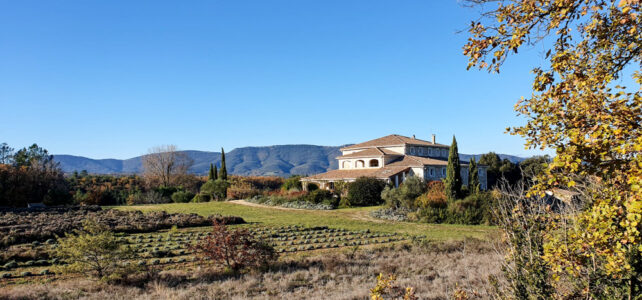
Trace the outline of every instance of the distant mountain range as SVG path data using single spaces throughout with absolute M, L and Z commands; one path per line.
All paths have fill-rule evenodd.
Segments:
M 335 158 L 341 154 L 339 150 L 342 146 L 290 145 L 277 145 L 275 146 L 253 147 L 238 148 L 226 153 L 226 162 L 229 173 L 238 175 L 287 176 L 296 174 L 303 175 L 311 175 L 339 168 Z M 85 170 L 93 174 L 134 174 L 142 172 L 142 156 L 122 160 L 116 159 L 93 159 L 79 156 L 67 155 L 54 155 L 54 160 L 59 163 L 64 172 L 68 173 Z M 203 151 L 188 150 L 184 151 L 195 162 L 189 171 L 196 174 L 204 174 L 208 172 L 210 163 L 220 165 L 221 153 Z M 506 158 L 514 162 L 521 162 L 524 158 L 510 155 L 498 154 L 502 159 Z M 460 154 L 460 159 L 467 162 L 473 155 Z M 474 157 L 479 158 L 479 153 Z

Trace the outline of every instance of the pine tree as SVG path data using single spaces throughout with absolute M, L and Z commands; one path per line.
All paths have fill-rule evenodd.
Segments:
M 225 180 L 227 180 L 227 174 L 225 157 L 225 153 L 223 148 L 222 147 L 221 162 L 221 168 L 219 174 L 220 179 Z
M 479 174 L 478 171 L 477 164 L 474 157 L 473 156 L 470 160 L 469 165 L 469 180 L 468 189 L 471 194 L 475 194 L 479 192 L 480 188 Z
M 447 172 L 447 176 L 445 180 L 445 191 L 449 201 L 453 201 L 457 199 L 461 198 L 461 190 L 462 186 L 461 171 L 457 143 L 454 135 L 453 140 L 450 150 L 448 160 Z
M 211 162 L 210 167 L 208 178 L 208 180 L 216 180 L 217 178 L 217 173 L 216 166 L 214 166 Z

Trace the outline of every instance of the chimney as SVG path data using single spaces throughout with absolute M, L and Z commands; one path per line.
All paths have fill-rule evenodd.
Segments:
M 416 139 L 415 135 L 413 133 L 412 138 L 412 139 Z
M 432 134 L 432 144 L 436 144 L 436 135 L 434 134 Z

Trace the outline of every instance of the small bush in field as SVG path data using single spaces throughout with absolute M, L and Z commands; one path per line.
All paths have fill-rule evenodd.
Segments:
M 100 279 L 111 280 L 118 279 L 132 270 L 127 270 L 117 263 L 122 260 L 134 257 L 133 251 L 129 247 L 125 247 L 111 231 L 91 220 L 86 220 L 83 225 L 83 230 L 75 230 L 73 234 L 67 234 L 62 238 L 58 238 L 58 242 L 59 246 L 54 251 L 55 256 L 62 260 L 67 261 L 67 265 L 61 267 L 62 272 L 73 273 L 80 272 Z
M 246 229 L 227 230 L 229 229 L 222 223 L 215 221 L 213 224 L 211 235 L 209 235 L 199 242 L 191 247 L 201 258 L 210 259 L 215 263 L 224 266 L 229 269 L 237 271 L 244 268 L 260 267 L 269 263 L 277 258 L 274 248 L 266 244 L 255 239 L 253 235 Z
M 175 191 L 171 196 L 172 201 L 176 203 L 187 203 L 191 201 L 194 198 L 195 194 L 190 192 L 184 191 Z
M 419 298 L 415 294 L 415 289 L 412 287 L 406 287 L 405 289 L 396 285 L 396 275 L 390 275 L 386 278 L 383 274 L 379 274 L 377 278 L 377 284 L 370 291 L 370 295 L 372 300 L 394 299 L 415 300 Z

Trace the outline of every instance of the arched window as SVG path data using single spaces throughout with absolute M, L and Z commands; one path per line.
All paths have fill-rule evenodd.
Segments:
M 371 159 L 369 162 L 369 167 L 378 167 L 379 165 L 379 161 L 376 159 Z
M 349 169 L 350 167 L 350 161 L 343 161 L 342 166 L 343 169 Z
M 355 163 L 355 168 L 363 168 L 365 166 L 365 162 L 362 160 L 357 160 Z

